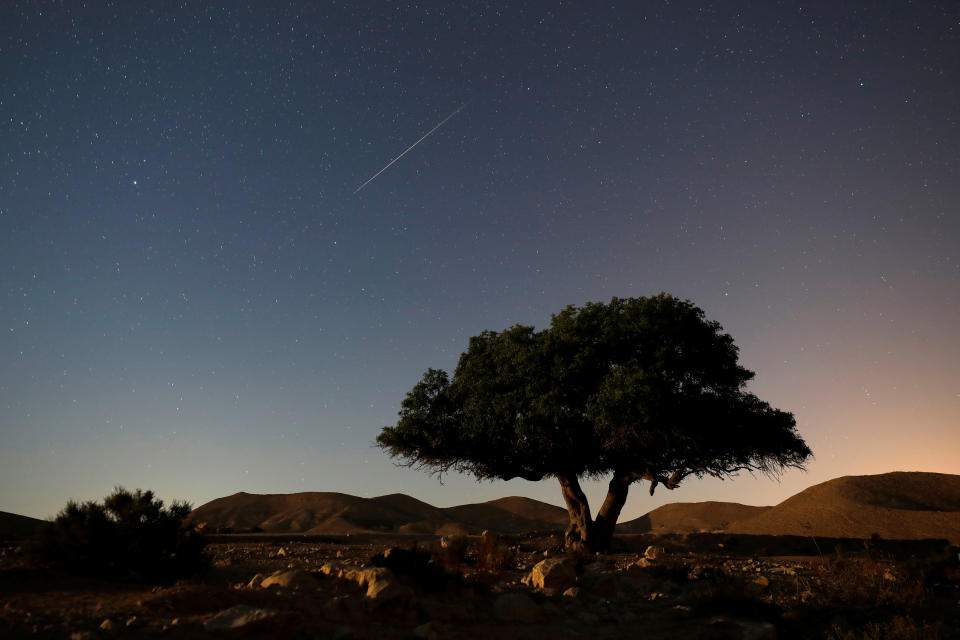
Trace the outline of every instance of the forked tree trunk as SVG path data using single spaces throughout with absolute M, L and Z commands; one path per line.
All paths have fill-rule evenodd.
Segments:
M 571 521 L 565 533 L 565 546 L 568 551 L 581 552 L 601 552 L 609 549 L 617 521 L 628 494 L 629 486 L 633 481 L 624 474 L 615 474 L 610 481 L 607 495 L 594 522 L 591 518 L 589 504 L 575 474 L 557 476 Z

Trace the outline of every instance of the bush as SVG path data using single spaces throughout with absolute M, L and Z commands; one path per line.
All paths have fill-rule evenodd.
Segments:
M 508 545 L 503 542 L 498 534 L 488 531 L 484 531 L 478 544 L 477 553 L 477 567 L 489 571 L 497 571 L 515 564 L 516 560 L 516 552 Z
M 204 553 L 205 539 L 194 531 L 183 527 L 182 522 L 192 508 L 188 503 L 177 501 L 165 508 L 162 500 L 155 499 L 153 492 L 137 490 L 132 493 L 119 486 L 101 504 L 91 500 L 80 504 L 71 500 L 50 525 L 39 532 L 34 539 L 33 551 L 40 560 L 71 572 L 127 578 L 137 580 L 166 580 L 199 573 L 208 567 L 208 559 Z

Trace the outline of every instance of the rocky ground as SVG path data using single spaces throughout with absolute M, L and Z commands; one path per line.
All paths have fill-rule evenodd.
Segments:
M 0 637 L 99 638 L 128 637 L 198 638 L 205 637 L 390 638 L 695 638 L 760 640 L 766 638 L 960 638 L 960 571 L 956 547 L 891 556 L 863 544 L 860 551 L 796 556 L 762 555 L 733 541 L 684 545 L 682 539 L 641 536 L 619 540 L 614 554 L 575 558 L 561 555 L 559 535 L 446 539 L 370 535 L 294 539 L 220 536 L 208 547 L 213 567 L 206 576 L 166 585 L 133 584 L 67 576 L 32 564 L 23 549 L 13 544 L 0 547 Z

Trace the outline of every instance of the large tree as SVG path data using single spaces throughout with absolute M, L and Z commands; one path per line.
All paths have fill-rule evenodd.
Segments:
M 534 482 L 550 476 L 558 479 L 571 520 L 565 536 L 568 550 L 606 550 L 632 482 L 648 480 L 651 495 L 658 485 L 674 490 L 688 475 L 728 477 L 746 469 L 776 476 L 789 467 L 800 468 L 812 452 L 797 432 L 793 415 L 773 408 L 744 389 L 754 374 L 740 365 L 735 341 L 691 302 L 662 294 L 568 307 L 552 317 L 551 326 L 541 331 L 518 325 L 500 332 L 486 331 L 470 339 L 468 350 L 461 356 L 452 379 L 442 370 L 429 369 L 403 400 L 397 425 L 382 428 L 377 444 L 404 463 L 436 473 L 469 471 L 479 479 L 523 478 Z M 608 493 L 594 520 L 578 479 L 611 475 Z

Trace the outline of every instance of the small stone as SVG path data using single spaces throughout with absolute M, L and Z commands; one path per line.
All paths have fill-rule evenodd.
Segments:
M 108 618 L 103 620 L 99 626 L 100 629 L 104 631 L 113 631 L 116 627 L 111 619 Z
M 127 627 L 131 627 L 137 624 L 138 622 L 138 617 L 136 616 L 132 616 L 125 622 L 125 626 Z
M 769 579 L 766 576 L 760 575 L 753 580 L 753 584 L 762 587 L 768 587 L 770 583 Z
M 280 547 L 277 551 L 276 553 L 276 557 L 284 557 L 287 555 L 287 551 L 284 547 Z
M 580 598 L 582 594 L 581 588 L 576 586 L 572 586 L 563 591 L 562 596 L 570 598 Z

